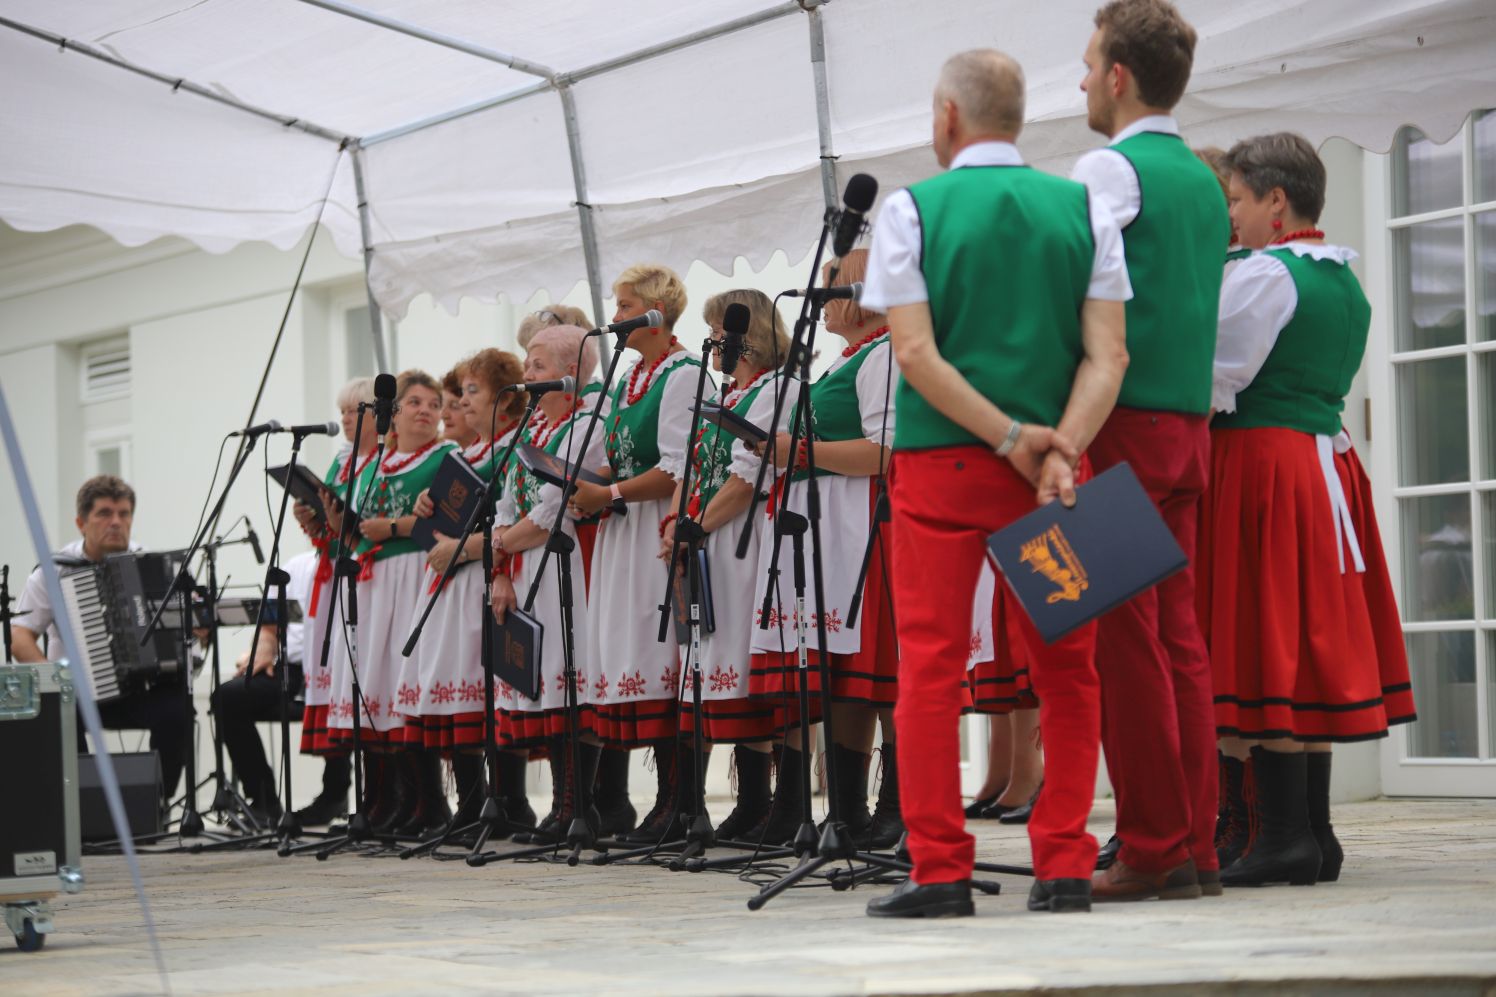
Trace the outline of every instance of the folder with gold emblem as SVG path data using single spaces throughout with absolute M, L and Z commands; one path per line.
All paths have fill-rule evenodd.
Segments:
M 1122 462 L 1077 488 L 1076 506 L 1067 509 L 1058 501 L 1041 507 L 988 537 L 988 548 L 1002 574 L 1044 640 L 1049 644 L 1146 590 L 1187 566 L 1187 558 L 1129 465 Z
M 429 517 L 417 518 L 410 535 L 423 549 L 430 550 L 437 544 L 437 531 L 452 539 L 460 537 L 479 502 L 486 484 L 461 455 L 449 452 L 444 458 L 428 491 L 434 510 Z
M 491 666 L 496 679 L 505 682 L 530 700 L 538 702 L 541 692 L 541 655 L 543 647 L 543 625 L 534 617 L 517 607 L 506 611 L 504 624 L 495 623 L 491 613 L 484 613 L 485 623 L 492 627 L 491 654 Z

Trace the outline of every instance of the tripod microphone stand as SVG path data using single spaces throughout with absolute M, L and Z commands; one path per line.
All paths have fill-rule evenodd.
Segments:
M 490 606 L 490 589 L 493 571 L 492 539 L 497 499 L 510 463 L 539 402 L 539 395 L 532 395 L 503 455 L 495 464 L 477 504 L 457 541 L 456 549 L 460 552 L 472 534 L 481 528 L 483 542 L 481 563 L 484 581 L 481 607 L 480 654 L 484 676 L 484 731 L 485 799 L 477 819 L 468 824 L 459 826 L 452 822 L 438 833 L 400 851 L 399 858 L 407 859 L 428 851 L 433 853 L 450 839 L 477 829 L 478 835 L 469 857 L 480 854 L 490 838 L 498 829 L 521 830 L 507 818 L 507 798 L 499 782 L 494 680 L 492 664 L 493 623 Z M 418 642 L 430 615 L 458 566 L 455 554 L 444 570 L 422 614 L 402 650 L 402 655 L 409 657 Z M 490 440 L 497 424 L 498 405 L 503 396 L 503 391 L 495 398 L 490 421 Z

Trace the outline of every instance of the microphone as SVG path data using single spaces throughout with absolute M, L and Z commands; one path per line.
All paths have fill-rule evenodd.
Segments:
M 246 437 L 255 438 L 264 434 L 280 432 L 283 426 L 276 420 L 269 420 L 263 423 L 233 432 L 229 436 L 234 437 Z
M 263 565 L 265 560 L 259 539 L 254 529 L 247 516 L 243 518 L 246 526 L 246 538 L 252 550 L 254 556 L 258 564 Z
M 858 173 L 852 176 L 846 186 L 843 199 L 843 208 L 838 215 L 833 238 L 833 252 L 835 257 L 840 258 L 848 254 L 865 229 L 865 216 L 872 206 L 878 190 L 878 182 L 870 175 Z
M 860 300 L 864 287 L 864 282 L 858 281 L 848 285 L 837 286 L 811 289 L 808 293 L 801 289 L 794 289 L 784 292 L 782 296 L 789 297 L 808 297 L 819 303 L 840 299 L 849 299 L 855 302 Z
M 529 382 L 523 382 L 507 385 L 502 390 L 503 392 L 512 391 L 527 391 L 532 395 L 537 396 L 554 391 L 558 391 L 569 394 L 575 391 L 575 378 L 569 375 L 556 380 Z
M 375 429 L 382 442 L 384 436 L 389 432 L 397 390 L 397 381 L 394 375 L 387 373 L 382 373 L 376 376 L 374 386 L 375 400 L 374 404 L 375 422 Z
M 588 337 L 607 333 L 622 336 L 640 328 L 660 327 L 664 325 L 664 319 L 662 313 L 655 309 L 651 309 L 643 315 L 595 329 L 588 333 Z
M 730 376 L 737 366 L 743 354 L 744 341 L 750 322 L 750 311 L 744 303 L 735 302 L 728 305 L 723 313 L 722 324 L 724 332 L 720 347 L 721 369 L 724 375 Z
M 298 425 L 285 428 L 279 431 L 288 432 L 299 436 L 316 435 L 322 435 L 335 436 L 341 434 L 341 427 L 338 423 L 329 421 L 324 423 Z

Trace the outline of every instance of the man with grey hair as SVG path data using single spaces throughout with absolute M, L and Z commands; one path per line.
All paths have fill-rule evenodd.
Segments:
M 920 917 L 969 915 L 975 841 L 964 829 L 959 780 L 959 726 L 971 620 L 950 608 L 968 603 L 983 562 L 986 536 L 1032 510 L 1036 499 L 1072 503 L 1080 457 L 1114 405 L 1126 365 L 1123 303 L 1131 294 L 1119 231 L 1109 211 L 1080 184 L 1026 168 L 1014 144 L 1023 120 L 1022 68 L 999 51 L 977 50 L 957 54 L 945 64 L 934 96 L 933 144 L 944 173 L 892 195 L 881 211 L 872 244 L 863 307 L 887 312 L 902 379 L 898 389 L 893 482 L 894 596 L 899 609 L 900 695 L 896 709 L 900 787 L 914 868 L 910 881 L 867 906 L 872 916 Z M 1100 711 L 1092 625 L 1046 646 L 1026 616 L 1015 627 L 1029 654 L 1048 755 L 1046 782 L 1029 825 L 1036 874 L 1028 905 L 1034 910 L 1088 910 L 1096 841 L 1084 828 L 1092 803 L 1099 751 Z

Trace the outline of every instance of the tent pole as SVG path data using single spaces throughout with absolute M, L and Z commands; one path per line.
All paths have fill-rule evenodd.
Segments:
M 828 209 L 835 209 L 839 203 L 832 129 L 830 117 L 828 75 L 827 71 L 824 27 L 818 6 L 807 6 L 806 12 L 809 26 L 811 59 L 814 79 L 815 95 L 820 148 L 820 170 L 825 202 Z
M 464 39 L 423 28 L 416 25 L 335 0 L 302 0 L 303 3 L 424 41 L 507 66 L 521 72 L 548 79 L 554 75 L 552 70 L 544 66 L 504 52 L 475 44 Z
M 365 283 L 370 323 L 370 331 L 377 370 L 382 373 L 389 372 L 389 365 L 386 353 L 382 325 L 382 313 L 374 295 L 370 278 L 370 268 L 374 251 L 372 241 L 369 207 L 363 174 L 363 149 L 355 143 L 351 149 L 357 203 L 361 230 Z
M 600 325 L 604 322 L 601 274 L 592 205 L 588 197 L 582 145 L 574 98 L 570 85 L 558 86 L 563 110 L 571 162 L 585 265 L 593 306 L 593 320 Z M 604 335 L 600 342 L 600 362 L 605 365 L 609 362 L 612 345 Z

